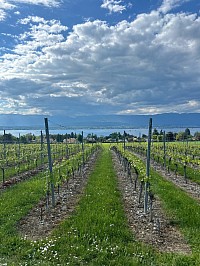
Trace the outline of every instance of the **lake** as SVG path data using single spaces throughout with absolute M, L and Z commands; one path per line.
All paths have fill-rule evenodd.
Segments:
M 126 133 L 131 134 L 138 137 L 144 134 L 148 135 L 148 128 L 86 128 L 82 129 L 50 129 L 50 134 L 64 134 L 73 132 L 77 134 L 81 134 L 82 130 L 85 137 L 89 134 L 95 134 L 99 137 L 100 136 L 107 136 L 114 132 L 119 132 L 123 134 L 125 129 Z M 41 134 L 41 130 L 29 129 L 10 129 L 5 131 L 7 134 L 10 133 L 14 136 L 18 137 L 20 133 L 20 136 L 25 135 L 30 133 L 36 136 L 38 136 Z M 181 132 L 185 131 L 185 128 L 156 128 L 160 133 L 160 130 L 164 131 L 164 129 L 166 133 L 170 131 L 171 132 Z M 192 135 L 196 132 L 200 132 L 200 128 L 196 127 L 194 128 L 189 128 Z M 0 135 L 4 134 L 4 130 L 0 130 Z M 44 135 L 46 130 L 42 130 Z

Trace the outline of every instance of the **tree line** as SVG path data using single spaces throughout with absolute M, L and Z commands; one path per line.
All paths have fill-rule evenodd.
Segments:
M 143 134 L 140 136 L 135 136 L 124 131 L 124 134 L 123 134 L 119 132 L 114 132 L 106 136 L 98 136 L 95 134 L 89 134 L 85 137 L 84 135 L 84 141 L 87 142 L 120 142 L 124 141 L 124 139 L 127 141 L 144 141 L 147 139 L 147 135 Z M 10 133 L 6 133 L 2 135 L 0 135 L 0 143 L 34 143 L 34 142 L 38 143 L 41 141 L 41 137 L 30 133 L 17 137 L 13 135 Z M 200 139 L 200 132 L 194 132 L 196 133 L 192 136 L 190 130 L 191 129 L 187 128 L 183 131 L 178 132 L 172 132 L 170 131 L 165 133 L 166 142 L 167 141 L 174 141 L 195 140 L 199 141 Z M 74 139 L 78 142 L 82 142 L 82 134 L 78 134 L 73 132 L 69 133 L 63 134 L 50 134 L 50 137 L 52 141 L 57 143 L 61 143 L 70 139 Z M 162 130 L 158 131 L 155 127 L 152 133 L 152 140 L 155 141 L 162 141 L 163 139 L 164 131 Z

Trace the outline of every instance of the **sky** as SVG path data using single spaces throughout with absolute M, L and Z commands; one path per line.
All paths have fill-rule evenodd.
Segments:
M 200 0 L 194 0 L 0 0 L 0 114 L 47 115 L 78 116 L 114 114 L 140 114 L 183 113 L 200 113 Z

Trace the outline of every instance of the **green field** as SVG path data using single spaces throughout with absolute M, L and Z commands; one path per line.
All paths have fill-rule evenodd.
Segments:
M 199 253 L 200 241 L 200 209 L 199 202 L 189 196 L 183 191 L 152 170 L 150 180 L 153 192 L 161 201 L 164 212 L 179 230 L 191 250 L 191 254 L 177 254 L 173 252 L 159 252 L 154 246 L 143 243 L 137 239 L 134 233 L 130 228 L 124 207 L 122 195 L 119 188 L 116 170 L 114 167 L 111 154 L 110 145 L 105 144 L 101 145 L 99 155 L 92 171 L 89 176 L 87 184 L 74 210 L 69 218 L 65 219 L 53 230 L 49 236 L 39 240 L 32 240 L 20 235 L 18 228 L 18 222 L 46 195 L 47 179 L 47 172 L 42 172 L 34 176 L 29 179 L 18 183 L 1 191 L 0 198 L 0 265 L 108 265 L 150 265 L 155 266 L 166 265 L 189 266 L 200 265 L 200 257 Z M 60 185 L 69 178 L 73 178 L 73 170 L 78 172 L 82 161 L 82 152 L 79 150 L 70 157 L 56 163 L 54 175 L 54 186 L 60 179 Z M 92 153 L 94 146 L 85 150 L 85 159 L 89 166 L 90 160 L 90 148 Z M 145 167 L 144 163 L 144 167 L 140 161 L 140 168 Z M 135 166 L 139 163 L 136 159 Z M 59 174 L 62 173 L 62 181 Z M 134 157 L 130 157 L 134 162 Z

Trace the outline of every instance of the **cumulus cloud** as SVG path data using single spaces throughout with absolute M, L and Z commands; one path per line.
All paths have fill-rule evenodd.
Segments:
M 60 33 L 67 30 L 68 28 L 62 25 L 59 21 L 53 20 L 46 21 L 42 18 L 38 17 L 29 17 L 26 19 L 20 20 L 19 23 L 26 24 L 30 23 L 30 27 L 28 32 L 25 32 L 19 36 L 17 41 L 18 43 L 14 48 L 12 54 L 4 54 L 3 59 L 5 69 L 4 71 L 9 75 L 14 75 L 13 70 L 14 68 L 16 73 L 19 75 L 25 75 L 25 73 L 33 62 L 37 61 L 39 57 L 43 54 L 42 49 L 45 47 L 52 46 L 64 40 L 64 36 Z M 9 62 L 12 62 L 10 66 Z M 10 72 L 11 69 L 11 74 Z
M 126 5 L 122 3 L 124 2 L 120 0 L 119 1 L 113 0 L 103 0 L 103 4 L 100 6 L 103 8 L 108 9 L 110 13 L 118 13 L 116 12 L 122 13 L 125 9 L 126 11 Z
M 199 90 L 200 78 L 199 72 L 200 68 L 200 18 L 194 14 L 190 15 L 184 13 L 178 14 L 163 14 L 155 11 L 148 14 L 140 14 L 132 22 L 124 21 L 112 26 L 103 21 L 97 20 L 75 25 L 69 33 L 67 28 L 58 21 L 52 20 L 47 21 L 39 17 L 29 17 L 18 22 L 28 25 L 30 29 L 19 36 L 18 43 L 10 54 L 4 54 L 0 63 L 0 86 L 4 89 L 0 98 L 7 102 L 12 97 L 14 101 L 12 108 L 16 105 L 16 111 L 21 112 L 30 109 L 34 111 L 53 113 L 65 112 L 69 115 L 74 115 L 74 106 L 77 106 L 77 114 L 83 113 L 87 110 L 100 113 L 107 113 L 111 112 L 127 114 L 136 113 L 145 113 L 180 112 L 186 109 L 190 112 L 200 112 L 200 94 Z M 24 97 L 20 98 L 20 90 Z
M 166 14 L 166 13 L 175 8 L 179 6 L 180 6 L 186 2 L 194 1 L 192 0 L 163 0 L 163 2 L 160 8 L 159 7 L 159 11 L 160 11 Z
M 21 4 L 40 5 L 42 5 L 48 7 L 59 7 L 61 3 L 61 1 L 59 0 L 1 0 L 0 3 L 0 21 L 4 21 L 5 20 L 7 16 L 7 12 L 12 9 L 15 9 Z M 18 11 L 16 11 L 13 13 L 18 15 L 21 13 Z

